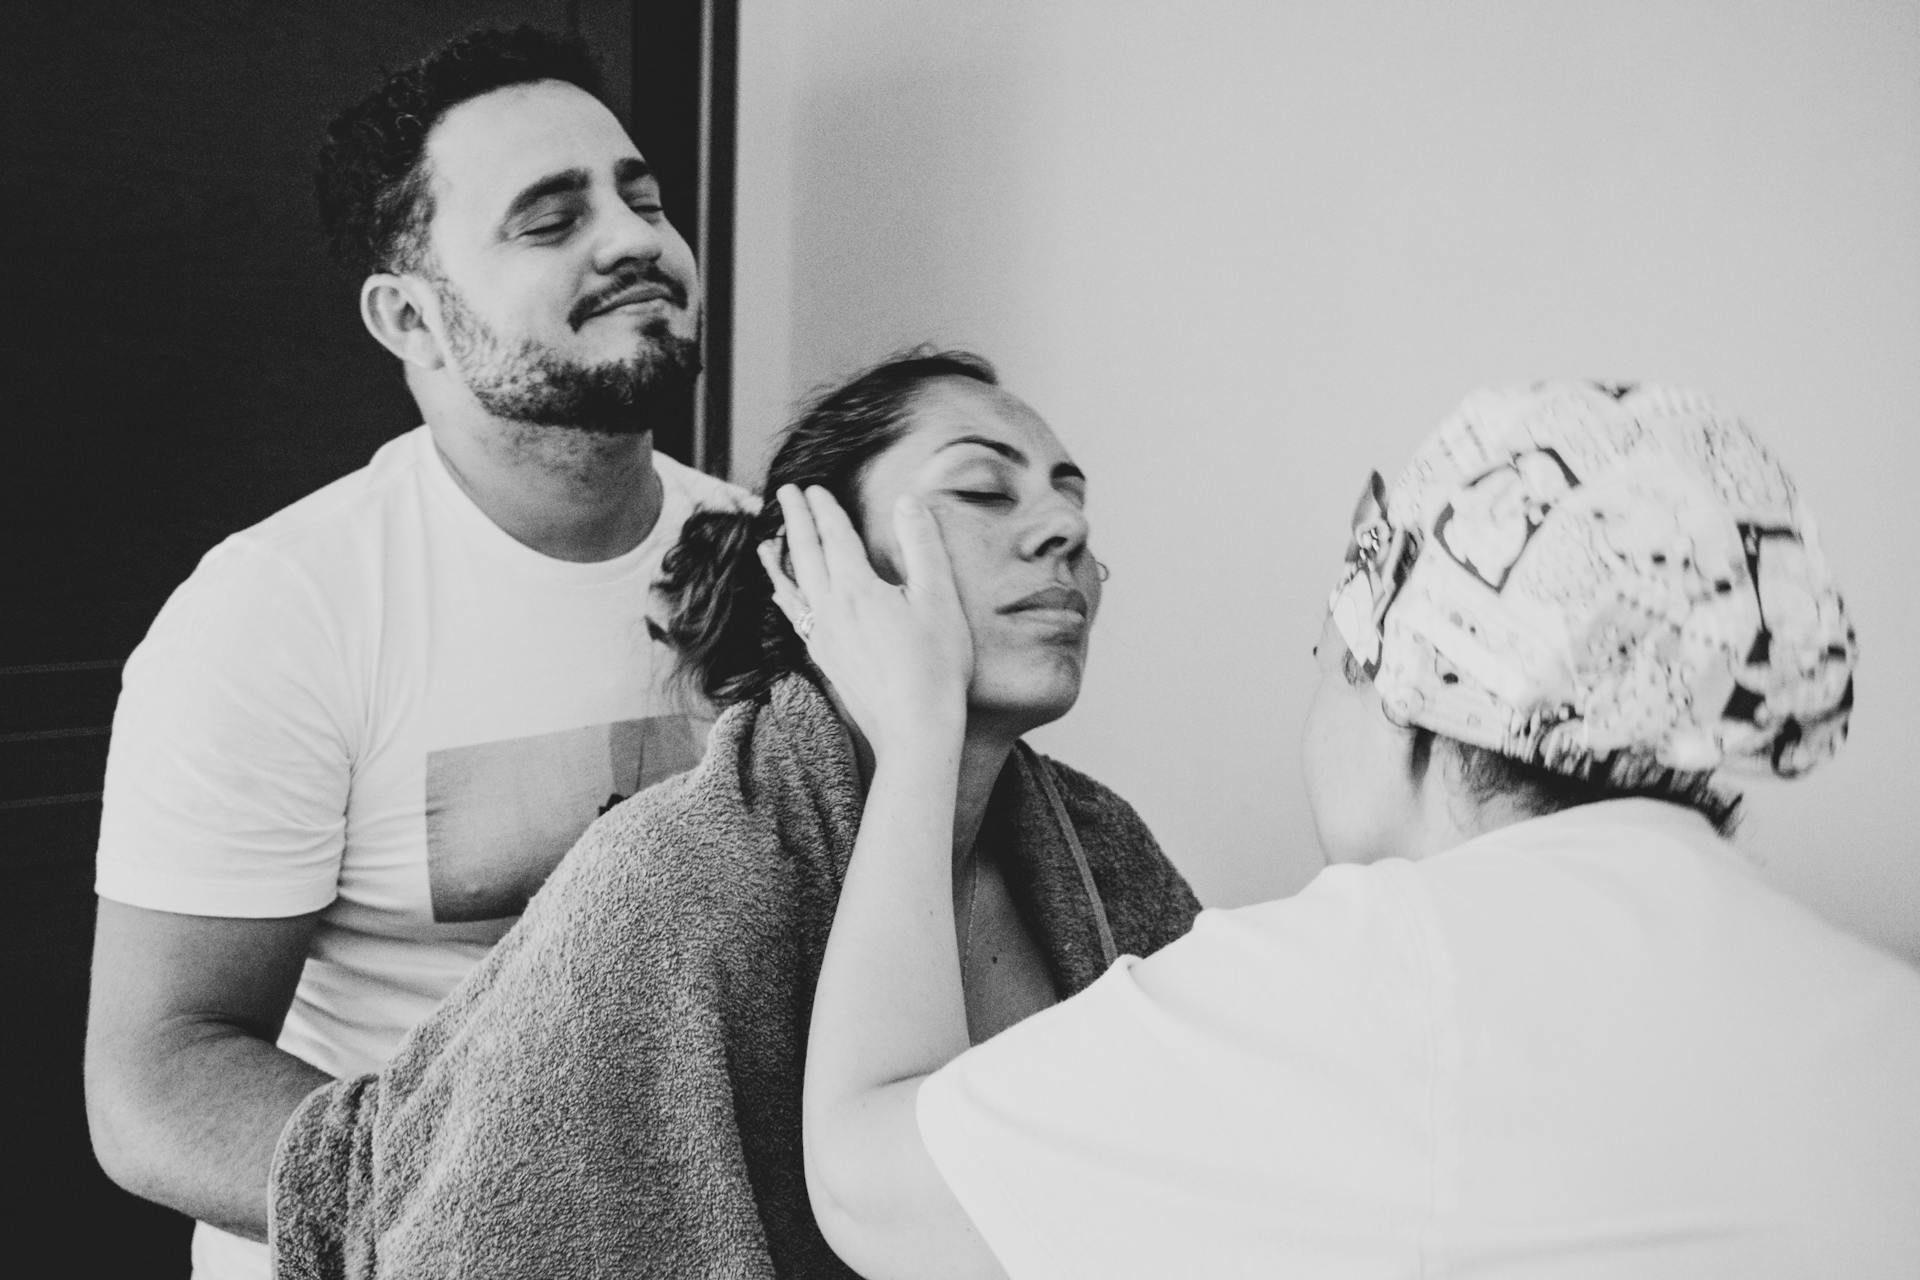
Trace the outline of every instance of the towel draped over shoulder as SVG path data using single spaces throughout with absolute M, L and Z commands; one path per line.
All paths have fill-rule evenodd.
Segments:
M 733 706 L 716 723 L 703 764 L 618 806 L 589 829 L 509 933 L 435 1014 L 413 1031 L 381 1073 L 335 1082 L 310 1094 L 284 1129 L 271 1173 L 270 1243 L 281 1280 L 393 1277 L 853 1277 L 822 1239 L 808 1204 L 801 1157 L 801 1087 L 812 994 L 865 799 L 846 730 L 817 686 L 796 675 L 777 685 L 766 700 Z M 1132 809 L 1106 788 L 1020 745 L 1002 777 L 988 821 L 1012 838 L 999 852 L 1009 888 L 1063 996 L 1087 986 L 1117 953 L 1148 954 L 1186 931 L 1199 905 Z

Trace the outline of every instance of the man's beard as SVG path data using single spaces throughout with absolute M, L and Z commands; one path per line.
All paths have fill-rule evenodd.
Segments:
M 634 435 L 692 419 L 694 389 L 701 366 L 698 340 L 673 334 L 665 317 L 654 318 L 643 330 L 631 357 L 590 365 L 566 359 L 528 338 L 511 344 L 485 322 L 447 280 L 436 281 L 454 366 L 483 409 L 506 421 L 610 435 Z

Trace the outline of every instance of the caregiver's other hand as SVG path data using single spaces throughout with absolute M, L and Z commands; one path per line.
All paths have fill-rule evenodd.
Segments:
M 875 574 L 861 539 L 843 509 L 824 488 L 779 490 L 793 577 L 787 578 L 774 543 L 762 543 L 758 552 L 774 587 L 774 597 L 878 756 L 905 747 L 955 737 L 964 729 L 967 690 L 972 671 L 971 635 L 959 601 L 939 527 L 925 506 L 909 495 L 902 495 L 891 512 L 906 581 L 896 587 Z

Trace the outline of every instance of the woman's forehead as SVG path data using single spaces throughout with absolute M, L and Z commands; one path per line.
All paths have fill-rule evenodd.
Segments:
M 1023 464 L 1048 470 L 1071 457 L 1043 419 L 1028 404 L 1001 388 L 964 378 L 942 378 L 928 384 L 917 396 L 909 416 L 910 428 L 897 447 L 923 460 L 965 457 L 972 452 L 972 441 L 992 442 L 1006 448 L 991 450 L 1006 457 L 1009 449 Z

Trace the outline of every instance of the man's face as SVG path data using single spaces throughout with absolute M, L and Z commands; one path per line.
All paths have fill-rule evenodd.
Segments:
M 643 407 L 650 397 L 683 391 L 698 371 L 698 276 L 691 249 L 663 215 L 657 182 L 612 113 L 572 84 L 544 81 L 494 91 L 453 107 L 430 132 L 425 155 L 434 212 L 428 230 L 429 272 L 440 300 L 444 339 L 457 374 L 487 411 L 509 420 L 618 434 L 651 428 Z

